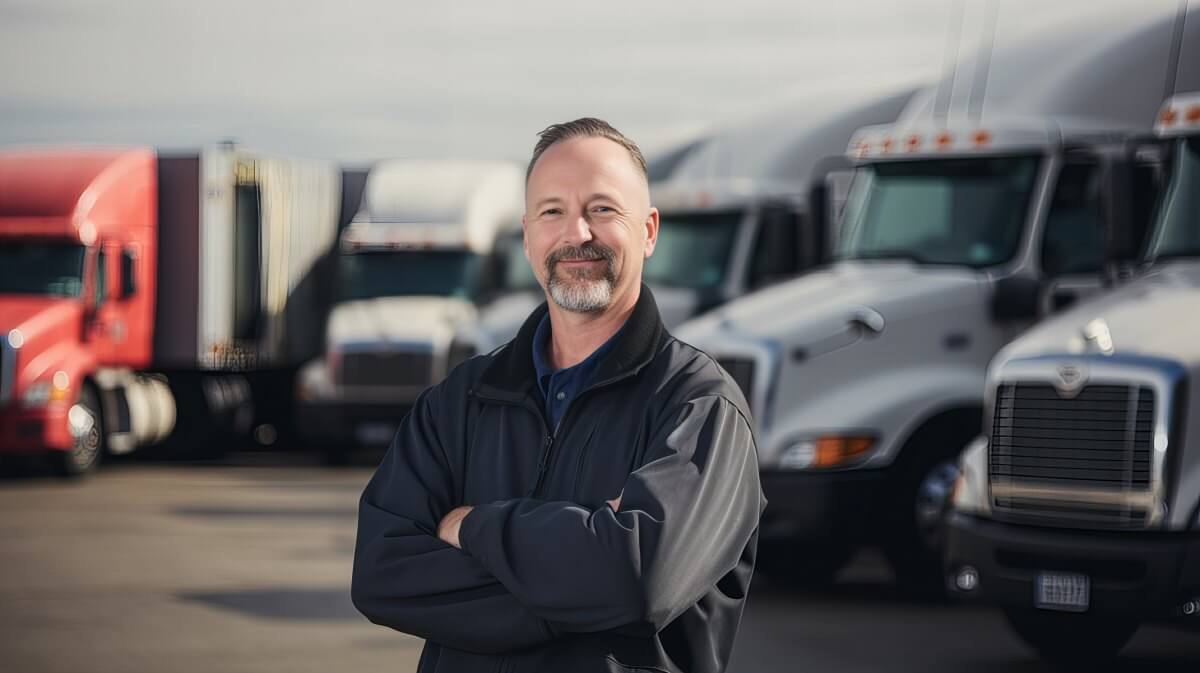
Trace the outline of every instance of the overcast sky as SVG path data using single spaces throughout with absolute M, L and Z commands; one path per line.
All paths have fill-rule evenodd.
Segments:
M 387 157 L 526 157 L 538 130 L 550 123 L 584 115 L 604 116 L 650 150 L 723 123 L 797 101 L 817 105 L 931 79 L 941 71 L 952 17 L 961 12 L 963 49 L 976 42 L 987 0 L 689 0 L 678 2 L 647 0 L 457 2 L 442 0 L 371 0 L 315 3 L 275 0 L 0 0 L 0 143 L 81 141 L 189 147 L 229 137 L 261 150 L 355 161 Z M 991 0 L 998 3 L 997 43 L 1097 15 L 1134 18 L 1172 14 L 1178 0 Z

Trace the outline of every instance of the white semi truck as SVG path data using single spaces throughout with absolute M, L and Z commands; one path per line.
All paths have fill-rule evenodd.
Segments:
M 1194 392 L 1200 370 L 1200 300 L 1200 92 L 1169 98 L 1159 118 L 1157 133 L 1168 143 L 1170 176 L 1141 272 L 1135 279 L 1102 298 L 1045 321 L 1004 348 L 992 362 L 987 380 L 985 434 L 963 453 L 947 535 L 947 580 L 952 593 L 1002 607 L 1017 634 L 1051 662 L 1079 666 L 1117 654 L 1145 619 L 1200 620 L 1200 398 Z M 1189 66 L 1192 83 L 1200 84 L 1200 54 L 1195 52 Z
M 754 411 L 764 488 L 770 503 L 761 525 L 760 567 L 780 579 L 817 583 L 830 580 L 859 545 L 879 542 L 905 588 L 939 590 L 941 533 L 957 455 L 980 431 L 986 364 L 1005 343 L 1042 316 L 1101 290 L 1110 277 L 1104 271 L 1135 255 L 1153 198 L 1156 163 L 1130 141 L 1152 129 L 1170 59 L 1173 24 L 1167 20 L 1137 25 L 1055 33 L 962 60 L 938 84 L 913 100 L 895 124 L 864 128 L 850 142 L 849 153 L 858 166 L 843 217 L 833 266 L 747 297 L 677 329 L 678 336 L 710 352 L 741 384 Z M 1116 188 L 1136 193 L 1121 210 L 1106 197 Z
M 864 125 L 894 121 L 915 91 L 909 89 L 875 97 L 861 96 L 833 105 L 789 106 L 724 129 L 686 152 L 664 180 L 652 183 L 652 201 L 661 213 L 660 237 L 654 255 L 645 262 L 644 279 L 653 288 L 666 323 L 671 327 L 731 300 L 795 276 L 828 260 L 831 247 L 830 207 L 835 195 L 828 194 L 828 173 L 851 168 L 843 150 L 852 133 Z
M 476 301 L 486 292 L 495 275 L 495 243 L 507 232 L 519 231 L 523 200 L 523 170 L 511 162 L 446 160 L 442 161 L 383 161 L 368 173 L 361 209 L 340 236 L 338 299 L 327 324 L 325 355 L 305 365 L 295 384 L 300 435 L 321 448 L 332 462 L 342 461 L 354 445 L 381 445 L 390 440 L 397 424 L 422 390 L 442 379 L 451 368 L 478 352 Z

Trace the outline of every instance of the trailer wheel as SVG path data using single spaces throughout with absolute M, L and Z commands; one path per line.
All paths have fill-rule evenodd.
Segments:
M 72 406 L 68 413 L 68 421 L 74 441 L 70 451 L 54 451 L 50 456 L 55 471 L 64 477 L 76 478 L 95 470 L 99 464 L 104 448 L 104 434 L 103 419 L 98 395 L 90 385 L 85 385 L 81 391 L 79 400 Z
M 1004 610 L 1007 621 L 1015 633 L 1043 659 L 1062 670 L 1090 670 L 1114 659 L 1135 634 L 1140 625 L 1138 620 L 1129 617 L 1054 612 L 1032 609 L 1009 609 Z

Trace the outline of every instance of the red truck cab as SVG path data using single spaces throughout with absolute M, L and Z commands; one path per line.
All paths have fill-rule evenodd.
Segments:
M 148 149 L 77 149 L 69 150 L 16 150 L 0 153 L 0 452 L 49 452 L 65 473 L 85 472 L 97 460 L 105 440 L 104 419 L 119 423 L 130 415 L 126 397 L 105 395 L 104 373 L 143 369 L 151 362 L 156 287 L 157 177 L 155 152 Z

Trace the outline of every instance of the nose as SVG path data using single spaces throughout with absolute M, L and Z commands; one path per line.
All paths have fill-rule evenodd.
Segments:
M 571 219 L 563 236 L 563 243 L 574 246 L 578 246 L 594 239 L 591 232 L 590 223 L 587 219 L 585 213 L 581 213 Z

